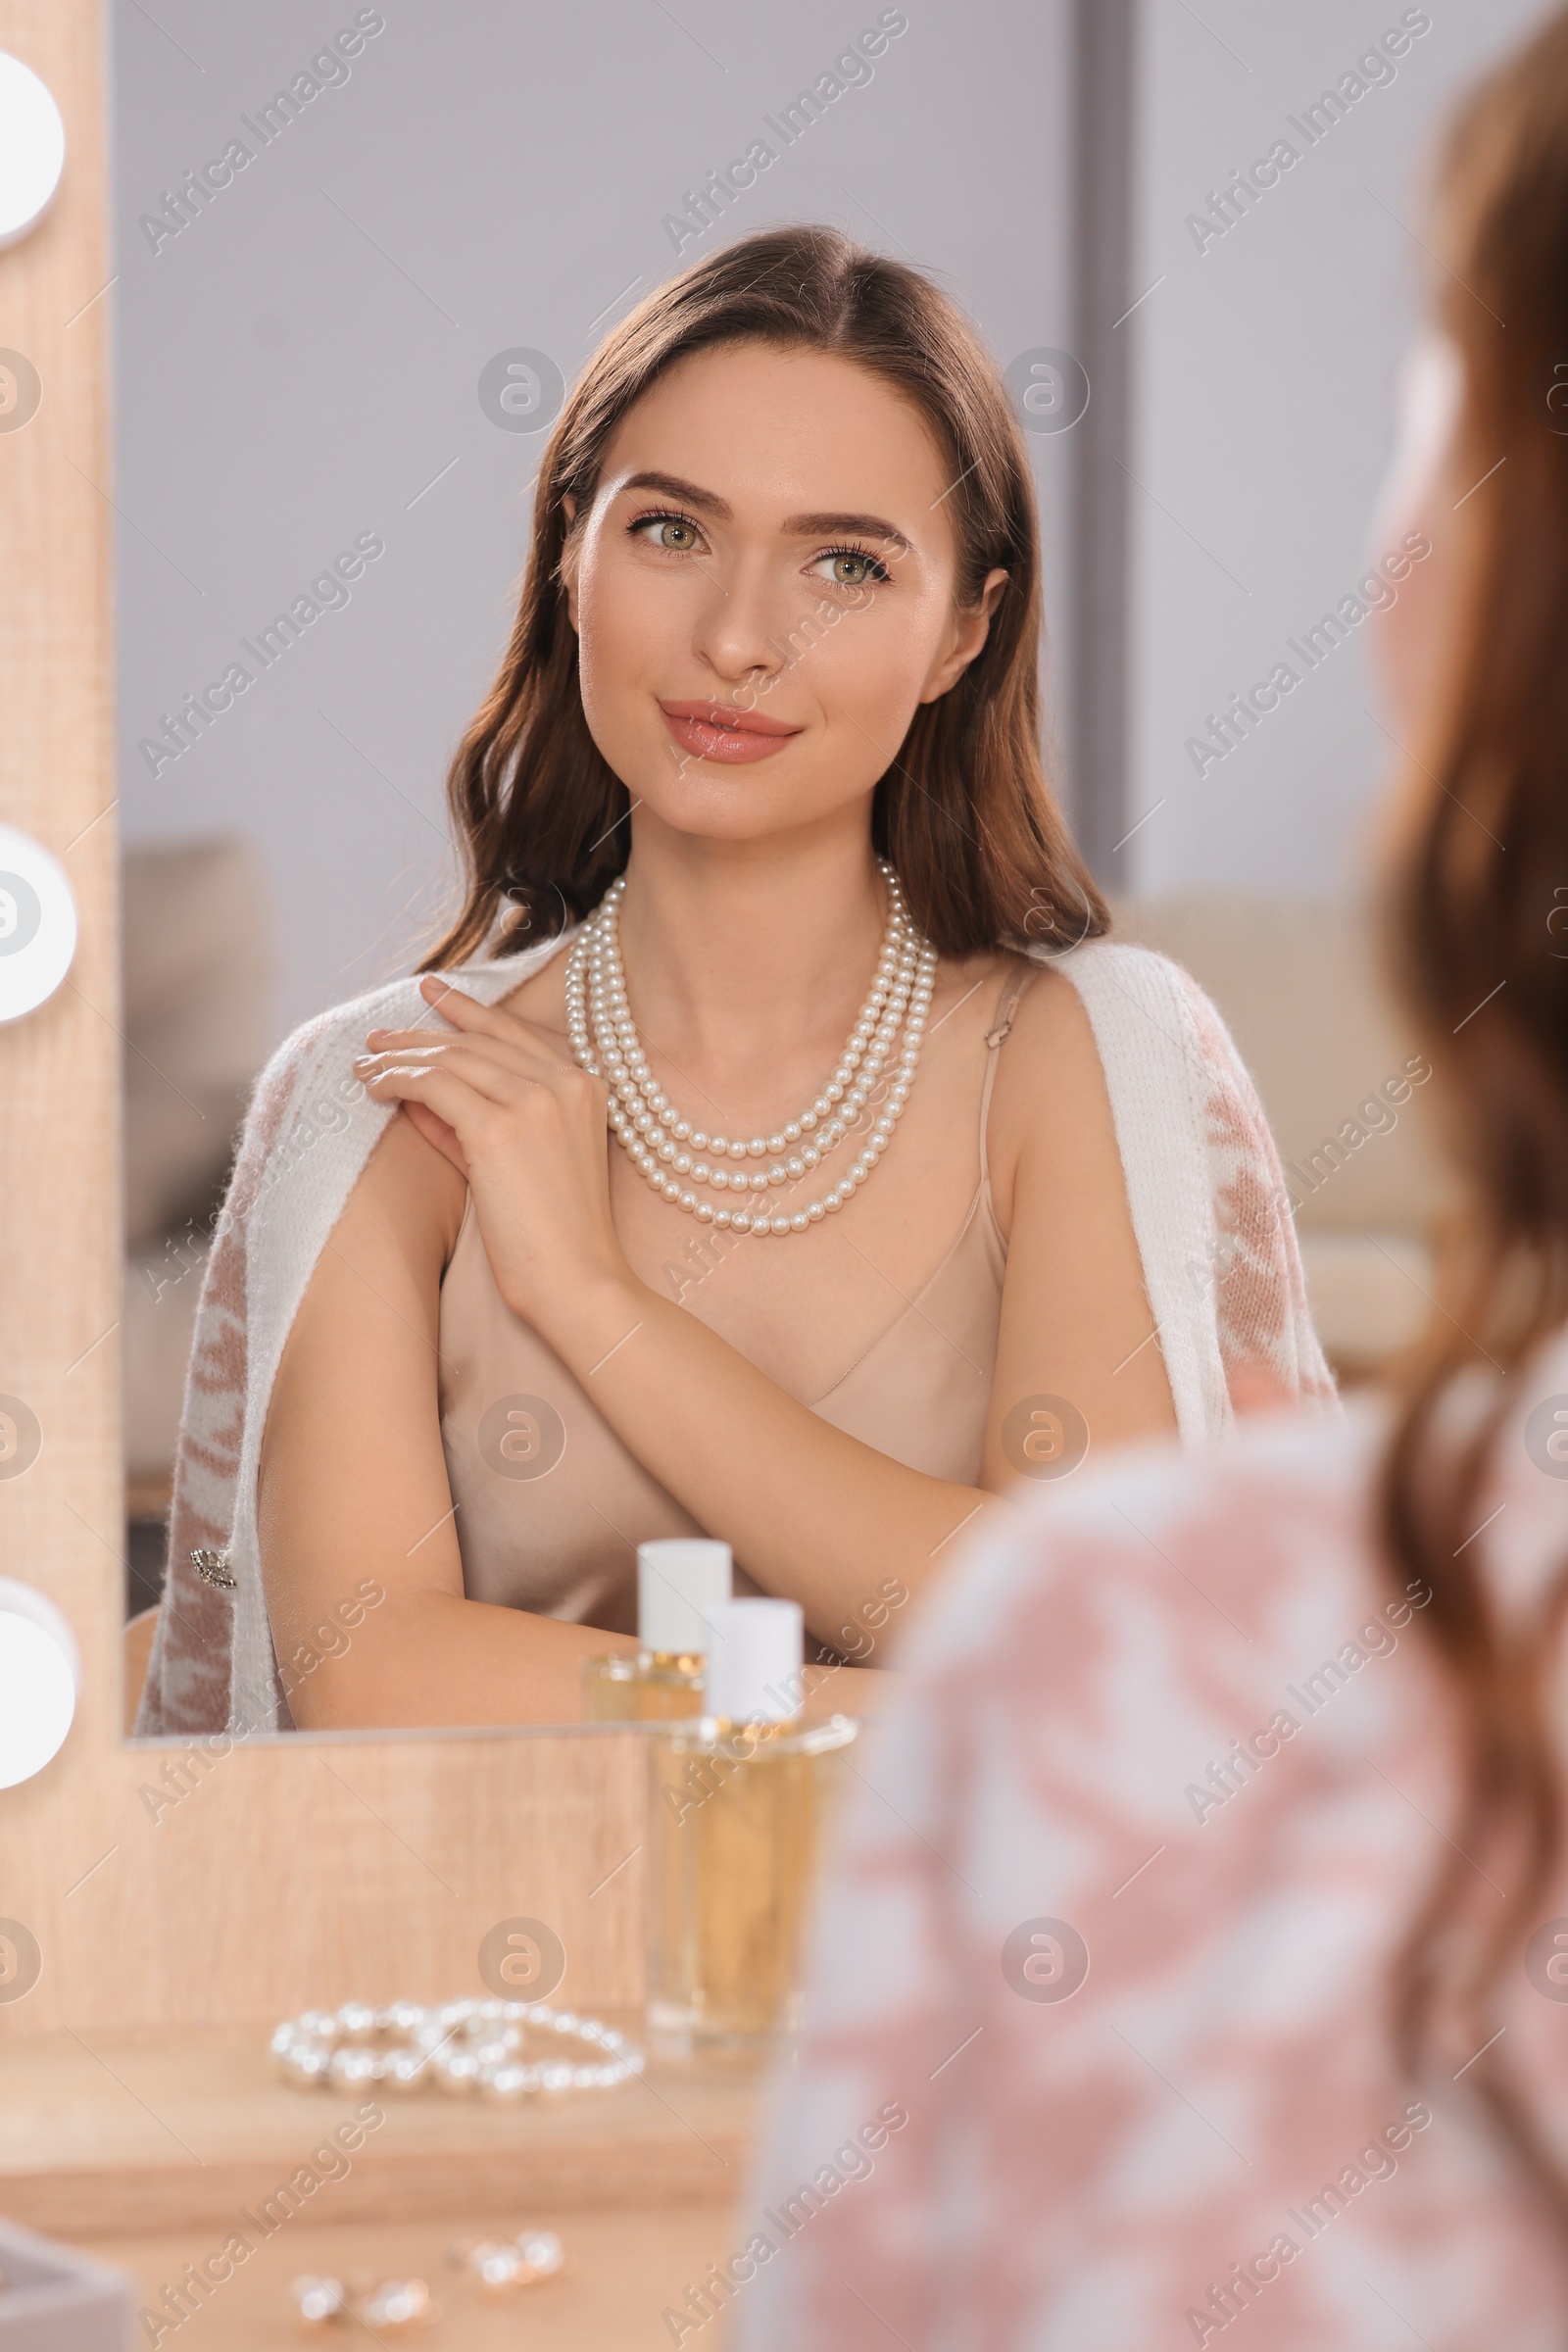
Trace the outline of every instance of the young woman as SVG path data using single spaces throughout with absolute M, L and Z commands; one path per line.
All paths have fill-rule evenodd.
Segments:
M 532 550 L 510 651 L 450 776 L 469 896 L 426 973 L 325 1017 L 287 1045 L 260 1085 L 203 1302 L 176 1482 L 172 1581 L 142 1724 L 459 1724 L 572 1716 L 582 1657 L 631 1633 L 634 1544 L 699 1529 L 730 1541 L 746 1585 L 798 1597 L 813 1637 L 842 1654 L 870 1655 L 862 1611 L 886 1587 L 915 1592 L 1015 1478 L 1070 1470 L 1085 1451 L 1174 1427 L 1190 1440 L 1223 1431 L 1244 1392 L 1329 1395 L 1267 1128 L 1220 1021 L 1189 980 L 1155 956 L 1103 943 L 1106 916 L 1043 783 L 1037 700 L 1041 622 L 1033 486 L 997 370 L 953 306 L 919 275 L 813 227 L 749 238 L 655 293 L 597 353 L 564 410 L 539 473 Z
M 1406 763 L 1392 830 L 1391 932 L 1408 1007 L 1431 1043 L 1469 1194 L 1429 1349 L 1393 1416 L 1369 1408 L 1331 1428 L 1280 1416 L 1206 1462 L 1143 1448 L 991 1544 L 932 1609 L 871 1777 L 897 1799 L 860 1796 L 828 1902 L 808 2037 L 762 2176 L 756 2235 L 723 2283 L 744 2352 L 901 2343 L 910 2352 L 1243 2344 L 1257 2352 L 1558 2351 L 1568 2336 L 1568 1931 L 1562 1629 L 1568 1598 L 1568 447 L 1555 407 L 1568 342 L 1568 12 L 1560 11 L 1465 109 L 1447 163 L 1435 240 L 1443 338 L 1412 385 L 1421 440 L 1403 492 L 1435 554 L 1384 626 Z

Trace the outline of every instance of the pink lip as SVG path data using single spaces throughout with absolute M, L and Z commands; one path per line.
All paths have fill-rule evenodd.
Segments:
M 712 701 L 661 701 L 660 708 L 673 738 L 695 756 L 721 763 L 736 764 L 756 761 L 771 756 L 802 729 L 787 722 Z

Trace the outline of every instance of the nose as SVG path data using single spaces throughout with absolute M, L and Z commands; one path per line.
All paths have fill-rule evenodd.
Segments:
M 744 681 L 762 691 L 786 663 L 780 640 L 778 595 L 763 559 L 743 557 L 721 570 L 711 564 L 704 566 L 705 593 L 696 616 L 693 639 L 694 651 L 716 677 L 729 684 Z

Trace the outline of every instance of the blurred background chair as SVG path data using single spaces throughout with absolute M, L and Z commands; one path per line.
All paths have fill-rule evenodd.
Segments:
M 1364 910 L 1338 904 L 1217 894 L 1123 905 L 1116 908 L 1118 936 L 1163 951 L 1188 969 L 1219 1005 L 1262 1097 L 1298 1207 L 1296 1224 L 1319 1336 L 1337 1375 L 1345 1384 L 1366 1380 L 1420 1332 L 1430 1304 L 1433 1231 L 1448 1197 L 1434 1146 L 1429 1085 L 1417 1084 L 1381 1133 L 1357 1120 L 1358 1107 L 1399 1074 L 1419 1047 L 1389 1006 Z M 1366 1140 L 1354 1144 L 1343 1133 L 1350 1121 L 1359 1123 Z

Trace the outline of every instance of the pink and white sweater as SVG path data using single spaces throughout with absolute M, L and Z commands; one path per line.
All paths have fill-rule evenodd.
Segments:
M 907 1684 L 866 1752 L 824 1896 L 802 2049 L 778 2104 L 724 2288 L 734 2352 L 1152 2352 L 1194 2345 L 1272 2352 L 1559 2352 L 1568 2337 L 1566 2251 L 1479 2121 L 1468 2051 L 1414 2085 L 1394 2071 L 1383 2004 L 1390 1961 L 1444 1848 L 1457 1784 L 1451 1702 L 1422 1631 L 1427 1590 L 1398 1586 L 1375 1557 L 1369 1513 L 1382 1409 L 1360 1402 L 1339 1423 L 1272 1413 L 1206 1457 L 1149 1446 L 1032 1498 L 1026 1519 L 955 1571 L 898 1657 Z M 1519 1375 L 1474 1541 L 1509 1608 L 1529 1609 L 1568 1557 L 1568 1468 L 1546 1442 L 1568 1424 L 1568 1339 Z M 1506 1970 L 1494 2051 L 1534 2096 L 1568 2158 L 1568 1871 Z M 702 2294 L 665 2316 L 672 2342 L 701 2343 Z M 1471 1856 L 1481 1902 L 1499 1899 L 1486 1853 Z

